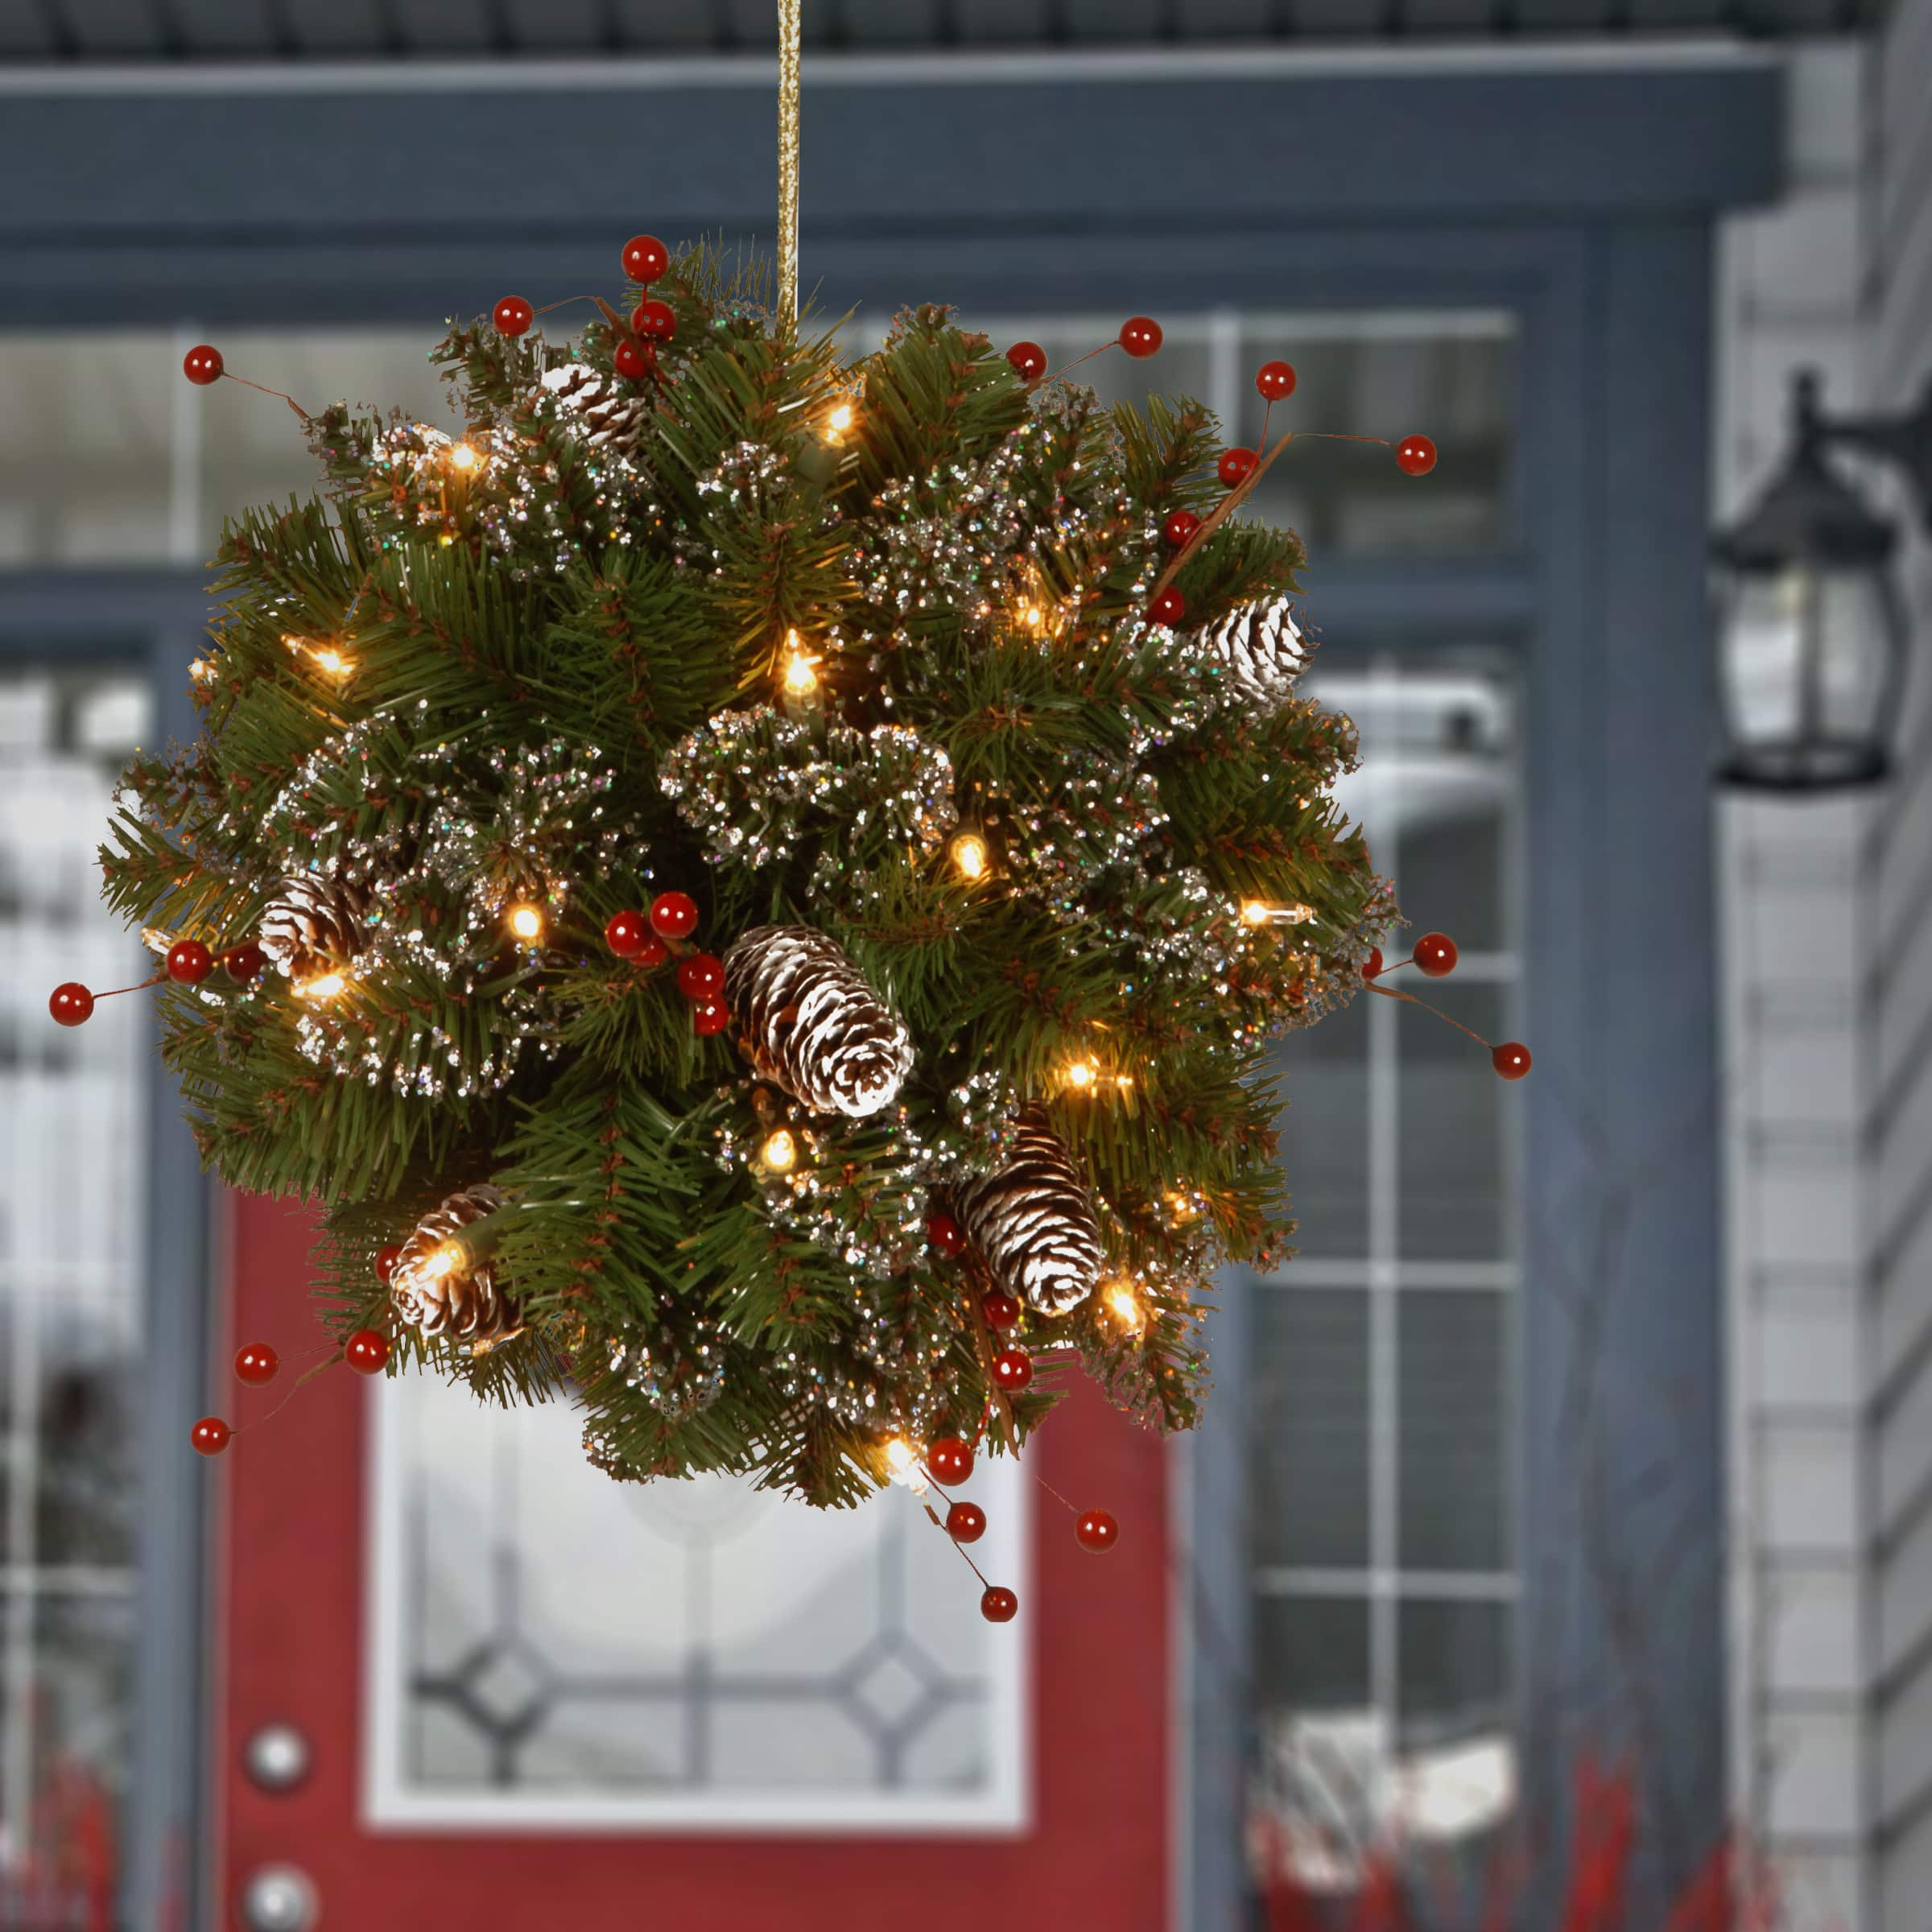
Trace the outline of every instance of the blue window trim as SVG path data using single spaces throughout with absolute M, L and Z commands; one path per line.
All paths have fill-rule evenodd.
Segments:
M 1529 744 L 1528 1189 L 1546 1212 L 1525 1249 L 1522 1549 L 1578 1555 L 1557 1471 L 1575 1462 L 1567 1425 L 1568 1290 L 1620 1243 L 1624 1284 L 1599 1341 L 1624 1378 L 1602 1403 L 1602 1439 L 1634 1465 L 1655 1425 L 1641 1396 L 1670 1386 L 1690 1419 L 1673 1497 L 1620 1512 L 1607 1556 L 1632 1574 L 1686 1542 L 1716 1551 L 1721 1529 L 1709 753 L 1715 737 L 1703 619 L 1711 220 L 1724 208 L 1769 200 L 1778 187 L 1781 72 L 1774 57 L 1718 46 L 1662 55 L 1630 43 L 1610 55 L 1360 63 L 1320 58 L 808 62 L 804 267 L 824 308 L 943 298 L 980 313 L 1263 308 L 1505 307 L 1522 328 L 1519 548 L 1486 561 L 1313 564 L 1307 588 L 1323 628 L 1419 646 L 1508 631 L 1524 636 Z M 6 208 L 10 326 L 82 328 L 192 317 L 209 328 L 411 322 L 485 308 L 501 294 L 604 287 L 624 234 L 768 232 L 773 157 L 769 68 L 754 61 L 568 68 L 184 70 L 0 78 L 0 181 L 34 184 Z M 1225 1750 L 1246 1709 L 1240 1294 L 1218 1318 L 1218 1407 L 1192 1451 L 1191 1597 L 1220 1637 L 1181 1699 L 1197 1746 L 1184 1769 L 1177 1925 L 1230 1932 L 1241 1920 L 1238 1767 Z M 153 1926 L 171 1860 L 199 1852 L 203 1710 L 200 1486 L 184 1468 L 148 1510 L 130 1926 Z M 188 733 L 184 671 L 202 620 L 198 573 L 0 578 L 0 654 L 118 652 L 152 666 L 169 730 Z M 147 1466 L 177 1469 L 180 1416 L 195 1410 L 208 1352 L 205 1199 L 170 1092 L 157 1080 Z M 1653 1690 L 1668 1733 L 1647 1741 L 1678 1775 L 1669 1827 L 1684 1845 L 1715 1829 L 1724 1806 L 1719 1623 L 1717 1598 L 1677 1618 Z M 1527 1575 L 1521 1695 L 1532 1711 L 1550 1685 L 1596 1684 L 1614 1708 L 1618 1633 L 1571 1574 Z M 1531 1738 L 1527 1785 L 1550 1795 L 1571 1736 Z M 467 140 L 452 171 L 448 130 L 496 126 L 509 114 L 515 141 Z M 1632 1177 L 1668 1150 L 1667 1171 L 1633 1216 Z M 1558 1626 L 1538 1608 L 1577 1597 Z

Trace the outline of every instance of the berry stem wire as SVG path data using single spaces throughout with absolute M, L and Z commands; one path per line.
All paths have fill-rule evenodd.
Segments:
M 1492 1043 L 1475 1030 L 1433 1005 L 1406 991 L 1384 986 L 1373 980 L 1364 981 L 1368 990 L 1378 995 L 1414 1005 L 1459 1030 L 1485 1048 L 1494 1051 Z
M 312 420 L 310 415 L 287 393 L 239 376 L 224 368 L 221 372 L 224 379 L 233 381 L 263 394 L 279 398 L 285 402 L 305 425 Z
M 945 1525 L 930 1504 L 923 1504 L 923 1507 L 928 1517 L 941 1532 L 968 1566 L 985 1588 L 992 1587 L 983 1573 L 964 1546 L 945 1530 Z
M 237 1435 L 249 1430 L 263 1427 L 281 1413 L 307 1383 L 345 1359 L 345 1351 L 336 1346 L 326 1360 L 316 1363 L 296 1378 L 275 1406 L 266 1414 L 250 1424 L 236 1426 L 233 1433 Z

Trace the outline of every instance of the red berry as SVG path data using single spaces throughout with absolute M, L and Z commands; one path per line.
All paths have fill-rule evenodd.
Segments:
M 1410 436 L 1403 439 L 1397 448 L 1396 458 L 1398 467 L 1406 474 L 1418 477 L 1430 473 L 1435 467 L 1438 458 L 1436 447 L 1428 437 L 1419 436 Z
M 1024 382 L 1030 385 L 1038 382 L 1046 372 L 1047 358 L 1041 345 L 1030 341 L 1022 341 L 1013 345 L 1005 353 L 1005 357 Z
M 971 1501 L 955 1501 L 948 1510 L 945 1526 L 948 1533 L 956 1542 L 968 1543 L 977 1542 L 985 1534 L 988 1521 L 982 1509 Z
M 619 374 L 634 380 L 642 378 L 652 367 L 652 356 L 648 346 L 642 346 L 626 337 L 617 341 L 613 352 L 613 366 Z
M 680 992 L 691 1001 L 709 1001 L 721 991 L 725 980 L 723 963 L 713 956 L 700 953 L 686 956 L 677 966 L 676 978 Z
M 402 1253 L 401 1245 L 390 1245 L 379 1248 L 374 1257 L 374 1271 L 378 1281 L 386 1286 L 389 1283 Z
M 382 1371 L 390 1356 L 390 1344 L 386 1336 L 376 1329 L 363 1328 L 353 1331 L 347 1339 L 344 1348 L 345 1358 L 350 1368 L 361 1375 L 372 1376 Z
M 95 1004 L 94 997 L 86 987 L 76 982 L 67 982 L 57 986 L 51 995 L 48 1004 L 51 1015 L 56 1022 L 65 1026 L 78 1026 L 91 1017 Z
M 210 1415 L 202 1418 L 194 1424 L 190 1439 L 195 1450 L 203 1456 L 212 1457 L 221 1455 L 229 1445 L 234 1431 L 221 1417 Z
M 653 902 L 649 914 L 651 927 L 663 939 L 680 940 L 689 937 L 697 927 L 699 914 L 696 901 L 682 891 L 672 890 L 659 894 Z
M 279 1355 L 272 1347 L 264 1343 L 252 1343 L 243 1347 L 234 1358 L 234 1372 L 238 1380 L 249 1385 L 261 1386 L 272 1381 L 279 1368 Z
M 1076 1538 L 1081 1547 L 1092 1553 L 1103 1553 L 1111 1549 L 1117 1541 L 1119 1531 L 1117 1520 L 1107 1511 L 1096 1509 L 1083 1513 L 1078 1519 L 1075 1527 Z
M 926 1227 L 928 1245 L 941 1258 L 952 1259 L 963 1253 L 967 1245 L 964 1230 L 955 1219 L 943 1210 L 933 1209 L 927 1215 Z
M 633 332 L 646 342 L 667 343 L 675 338 L 678 322 L 675 312 L 668 304 L 656 298 L 649 298 L 640 303 L 631 316 L 630 324 Z
M 612 952 L 624 959 L 634 959 L 643 951 L 646 944 L 652 937 L 646 915 L 640 911 L 629 910 L 618 912 L 608 921 L 605 931 L 606 942 Z
M 980 1600 L 981 1615 L 985 1620 L 994 1623 L 1005 1623 L 1012 1620 L 1018 1613 L 1018 1600 L 1014 1592 L 1004 1586 L 991 1586 L 985 1589 Z
M 1138 316 L 1129 318 L 1122 324 L 1119 338 L 1120 344 L 1129 356 L 1137 358 L 1150 357 L 1162 346 L 1163 335 L 1160 324 L 1150 317 Z
M 1238 487 L 1256 468 L 1259 458 L 1255 451 L 1242 445 L 1224 449 L 1218 460 L 1217 473 L 1223 485 L 1231 489 Z
M 183 368 L 188 379 L 198 386 L 211 385 L 220 379 L 224 373 L 224 360 L 219 350 L 211 345 L 204 344 L 191 348 L 184 357 Z
M 1413 951 L 1414 963 L 1421 972 L 1430 977 L 1445 976 L 1453 970 L 1458 960 L 1458 949 L 1451 939 L 1439 932 L 1428 932 L 1416 941 Z
M 927 1456 L 927 1467 L 934 1480 L 942 1484 L 956 1484 L 966 1481 L 972 1473 L 975 1459 L 972 1447 L 958 1437 L 948 1436 L 939 1438 L 931 1444 Z
M 1496 1045 L 1492 1051 L 1492 1066 L 1499 1076 L 1507 1080 L 1520 1080 L 1530 1071 L 1533 1063 L 1530 1051 L 1520 1042 L 1509 1042 Z
M 510 337 L 519 336 L 529 329 L 534 320 L 535 311 L 528 301 L 518 296 L 507 296 L 497 302 L 493 314 L 493 324 L 499 333 Z
M 166 970 L 169 978 L 180 984 L 196 985 L 206 978 L 213 968 L 213 957 L 206 945 L 195 939 L 182 939 L 172 943 L 166 957 Z
M 1284 399 L 1293 392 L 1297 382 L 1296 373 L 1291 365 L 1284 361 L 1272 360 L 1261 365 L 1255 378 L 1256 387 L 1260 394 L 1269 402 Z
M 693 1029 L 700 1037 L 710 1037 L 721 1031 L 729 1024 L 730 1017 L 729 1009 L 721 1000 L 708 998 L 692 1005 Z
M 1365 980 L 1372 980 L 1380 976 L 1384 969 L 1384 958 L 1380 947 L 1373 948 L 1360 968 L 1361 977 Z
M 260 946 L 252 942 L 247 942 L 228 950 L 222 956 L 221 964 L 228 976 L 237 984 L 245 984 L 254 978 L 262 969 L 265 963 L 265 956 Z
M 646 284 L 662 276 L 669 265 L 668 250 L 658 237 L 646 233 L 633 237 L 625 246 L 621 257 L 623 272 L 630 279 Z
M 997 1331 L 1009 1330 L 1017 1326 L 1021 1318 L 1022 1310 L 1018 1302 L 1002 1291 L 995 1290 L 988 1291 L 981 1297 L 981 1312 L 989 1327 Z
M 1009 1393 L 1022 1391 L 1030 1385 L 1034 1374 L 1031 1357 L 1023 1350 L 1011 1348 L 1001 1352 L 994 1360 L 993 1377 L 999 1388 Z
M 1170 548 L 1181 549 L 1191 541 L 1201 526 L 1202 519 L 1190 510 L 1181 509 L 1171 512 L 1164 521 L 1162 528 L 1162 539 Z
M 1148 620 L 1154 624 L 1170 626 L 1178 624 L 1185 615 L 1186 609 L 1185 599 L 1178 589 L 1170 585 L 1152 599 L 1147 608 Z

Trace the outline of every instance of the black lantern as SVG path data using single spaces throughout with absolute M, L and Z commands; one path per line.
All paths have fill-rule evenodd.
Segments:
M 1905 465 L 1932 514 L 1932 389 L 1918 410 L 1901 419 L 1827 419 L 1822 414 L 1817 375 L 1807 370 L 1794 381 L 1793 448 L 1785 466 L 1740 522 L 1712 541 L 1719 578 L 1719 671 L 1728 743 L 1721 778 L 1740 787 L 1801 791 L 1874 784 L 1889 773 L 1891 737 L 1905 675 L 1907 633 L 1890 566 L 1897 535 L 1832 468 L 1825 452 L 1835 442 L 1886 456 Z

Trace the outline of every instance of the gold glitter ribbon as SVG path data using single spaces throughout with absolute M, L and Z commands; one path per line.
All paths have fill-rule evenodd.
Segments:
M 798 285 L 800 49 L 802 0 L 778 0 L 779 40 L 778 186 L 779 189 L 778 290 L 780 317 L 795 326 L 798 308 Z

